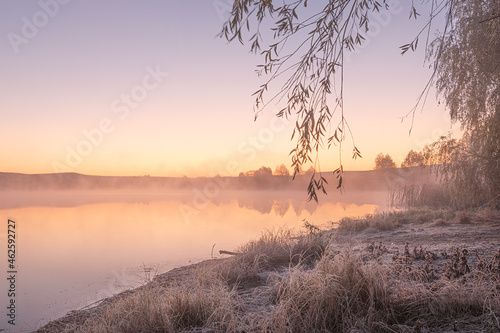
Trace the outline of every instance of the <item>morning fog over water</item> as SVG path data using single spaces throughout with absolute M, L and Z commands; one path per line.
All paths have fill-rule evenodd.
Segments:
M 8 192 L 0 193 L 0 215 L 4 220 L 11 219 L 16 222 L 17 242 L 17 329 L 34 329 L 73 310 L 82 308 L 101 299 L 142 284 L 151 276 L 167 271 L 173 268 L 220 256 L 218 250 L 233 250 L 248 241 L 256 238 L 266 229 L 289 228 L 303 232 L 304 219 L 315 225 L 327 228 L 344 216 L 358 216 L 373 213 L 387 209 L 387 191 L 349 192 L 343 195 L 334 191 L 320 200 L 319 204 L 306 201 L 306 191 L 223 191 L 211 200 L 201 202 L 197 205 L 192 191 L 98 191 Z M 1 295 L 6 303 L 8 295 Z

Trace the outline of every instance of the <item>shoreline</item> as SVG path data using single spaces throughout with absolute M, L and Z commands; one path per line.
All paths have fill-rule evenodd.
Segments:
M 161 283 L 171 284 L 188 279 L 191 274 L 200 268 L 212 265 L 216 262 L 221 262 L 230 258 L 219 258 L 215 259 L 209 259 L 203 260 L 197 263 L 181 266 L 157 275 L 148 283 L 138 287 L 125 290 L 115 295 L 104 298 L 77 310 L 71 310 L 61 317 L 50 321 L 33 332 L 42 333 L 57 332 L 61 329 L 65 329 L 69 325 L 79 322 L 83 322 L 92 316 L 101 312 L 110 304 L 123 299 L 129 296 L 140 292 L 146 288 L 148 284 L 160 282 Z
M 376 257 L 379 262 L 390 263 L 396 253 L 403 253 L 405 245 L 416 252 L 418 248 L 440 255 L 447 252 L 451 253 L 454 248 L 461 249 L 467 248 L 469 252 L 469 263 L 472 268 L 478 264 L 476 255 L 495 255 L 496 251 L 500 251 L 500 213 L 493 217 L 483 217 L 472 215 L 466 218 L 462 218 L 458 215 L 449 219 L 437 218 L 430 220 L 411 221 L 409 223 L 390 227 L 382 225 L 373 224 L 359 230 L 347 230 L 338 228 L 322 231 L 323 235 L 331 238 L 331 251 L 338 252 L 348 250 L 352 253 L 366 259 L 372 255 L 366 250 L 372 248 L 371 252 L 380 245 L 385 251 Z M 152 284 L 159 285 L 163 287 L 183 285 L 197 277 L 200 271 L 206 272 L 216 270 L 224 264 L 230 262 L 234 257 L 203 260 L 198 263 L 176 268 L 156 276 L 148 283 L 140 287 L 126 291 L 100 301 L 94 306 L 70 312 L 58 319 L 51 321 L 34 332 L 48 333 L 77 328 L 90 318 L 96 316 L 105 311 L 107 307 L 128 297 L 139 294 Z M 258 274 L 263 277 L 258 283 L 238 283 L 237 293 L 252 302 L 252 293 L 267 283 L 267 277 L 279 271 L 280 267 L 272 266 L 267 270 Z M 445 267 L 447 260 L 444 256 L 435 260 L 435 265 L 438 269 Z M 350 220 L 344 223 L 350 223 L 354 226 L 365 219 Z
M 50 321 L 35 331 L 40 333 L 57 332 L 61 329 L 65 329 L 69 325 L 73 324 L 76 322 L 82 322 L 94 315 L 104 310 L 107 305 L 139 292 L 146 288 L 146 284 L 136 288 L 128 289 L 110 297 L 104 298 L 77 310 L 71 310 L 62 317 Z M 197 263 L 174 268 L 164 273 L 156 275 L 149 283 L 154 282 L 157 280 L 167 280 L 171 283 L 174 283 L 179 280 L 184 279 L 189 276 L 189 274 L 195 271 L 200 267 L 218 260 L 224 260 L 228 258 L 222 258 L 220 259 L 208 259 Z

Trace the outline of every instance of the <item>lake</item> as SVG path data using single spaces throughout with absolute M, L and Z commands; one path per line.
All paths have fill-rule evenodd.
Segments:
M 263 230 L 284 227 L 303 231 L 304 220 L 321 227 L 329 227 L 344 216 L 359 216 L 386 210 L 387 192 L 366 192 L 334 193 L 320 198 L 320 203 L 306 202 L 306 191 L 222 191 L 209 200 L 198 198 L 196 192 L 186 191 L 153 192 L 107 191 L 0 192 L 1 243 L 6 245 L 8 218 L 16 222 L 16 299 L 16 326 L 9 325 L 4 313 L 0 322 L 0 328 L 13 332 L 30 331 L 73 310 L 88 306 L 101 299 L 140 285 L 153 276 L 177 267 L 220 256 L 218 250 L 233 250 L 248 241 L 259 237 Z M 10 300 L 7 295 L 9 281 L 4 277 L 1 286 L 1 307 L 4 312 Z M 2 252 L 4 272 L 8 272 L 7 247 L 2 244 Z

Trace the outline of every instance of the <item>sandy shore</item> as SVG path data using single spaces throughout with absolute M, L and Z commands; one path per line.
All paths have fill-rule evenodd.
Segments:
M 439 219 L 432 221 L 422 221 L 406 224 L 391 230 L 384 231 L 370 227 L 358 232 L 350 232 L 333 229 L 325 232 L 332 239 L 330 245 L 334 251 L 340 251 L 349 250 L 362 256 L 369 256 L 373 251 L 373 246 L 383 246 L 384 250 L 379 256 L 377 260 L 390 263 L 396 253 L 402 254 L 407 244 L 411 251 L 419 248 L 435 253 L 437 258 L 434 265 L 443 266 L 447 259 L 446 255 L 452 253 L 455 248 L 467 249 L 469 253 L 468 258 L 469 266 L 477 265 L 477 255 L 490 257 L 500 251 L 500 218 L 497 216 L 486 218 L 475 216 L 464 222 L 456 218 L 445 221 Z M 70 327 L 77 327 L 85 322 L 89 318 L 103 311 L 111 304 L 140 291 L 147 286 L 143 286 L 136 289 L 123 292 L 110 298 L 104 299 L 93 306 L 82 310 L 69 312 L 66 316 L 51 322 L 36 331 L 38 332 L 59 332 Z M 174 269 L 166 273 L 156 276 L 152 283 L 157 283 L 165 286 L 178 283 L 182 283 L 194 278 L 200 269 L 210 269 L 229 258 L 221 258 L 206 261 L 196 264 Z M 238 287 L 237 291 L 244 303 L 244 307 L 249 311 L 261 312 L 260 315 L 265 315 L 267 305 L 256 300 L 259 288 L 264 288 L 267 280 L 263 279 L 259 283 L 242 284 Z M 271 272 L 264 272 L 260 274 L 264 277 Z

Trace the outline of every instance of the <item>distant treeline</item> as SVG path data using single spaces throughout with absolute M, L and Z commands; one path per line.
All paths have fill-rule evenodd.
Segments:
M 41 174 L 0 173 L 0 190 L 109 190 L 132 189 L 163 189 L 188 190 L 194 188 L 216 187 L 220 189 L 237 190 L 306 190 L 310 178 L 309 174 L 297 175 L 293 181 L 292 176 L 284 175 L 260 174 L 231 177 L 199 177 L 195 178 L 183 177 L 166 177 L 132 176 L 123 177 L 107 176 L 93 176 L 74 173 Z M 344 186 L 346 190 L 387 190 L 396 186 L 419 183 L 431 180 L 434 176 L 430 173 L 430 168 L 415 167 L 398 169 L 361 171 L 344 171 Z M 336 178 L 333 172 L 323 172 L 323 176 L 329 183 L 328 191 L 336 191 Z

